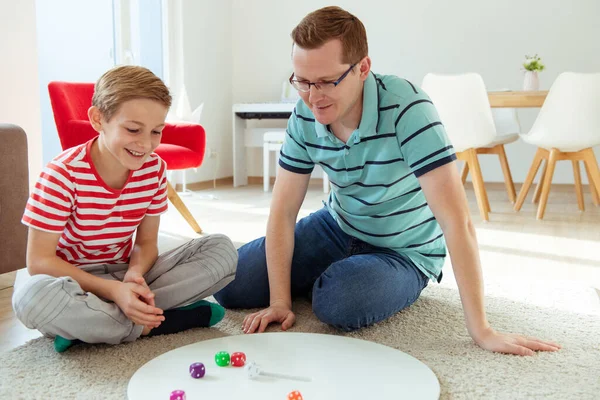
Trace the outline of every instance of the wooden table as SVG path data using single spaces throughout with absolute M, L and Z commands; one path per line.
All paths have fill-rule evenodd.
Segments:
M 549 91 L 503 91 L 501 92 L 488 92 L 489 101 L 491 107 L 502 108 L 538 108 L 542 106 Z

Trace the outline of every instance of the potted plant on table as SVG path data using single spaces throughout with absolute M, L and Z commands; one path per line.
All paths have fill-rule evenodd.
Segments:
M 539 90 L 539 81 L 538 72 L 544 71 L 545 67 L 542 63 L 540 58 L 537 54 L 533 56 L 526 56 L 525 62 L 523 63 L 523 67 L 525 70 L 524 82 L 523 89 L 526 91 L 535 91 Z

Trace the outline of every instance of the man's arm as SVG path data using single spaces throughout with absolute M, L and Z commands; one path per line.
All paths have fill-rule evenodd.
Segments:
M 485 314 L 484 303 L 483 282 L 476 233 L 470 217 L 466 196 L 455 163 L 451 162 L 426 173 L 418 178 L 427 201 L 445 236 L 465 315 L 468 332 L 477 344 L 483 348 L 491 351 L 521 355 L 534 355 L 534 350 L 545 351 L 556 351 L 561 347 L 553 343 L 511 334 L 503 334 L 495 331 L 490 327 Z
M 259 312 L 248 315 L 244 320 L 243 329 L 245 333 L 263 332 L 270 322 L 282 322 L 282 329 L 286 330 L 293 325 L 295 317 L 291 309 L 292 305 L 291 292 L 291 266 L 294 247 L 294 231 L 298 213 L 306 194 L 311 174 L 297 174 L 279 167 L 273 193 L 267 227 L 266 242 L 266 254 L 270 293 L 270 307 Z

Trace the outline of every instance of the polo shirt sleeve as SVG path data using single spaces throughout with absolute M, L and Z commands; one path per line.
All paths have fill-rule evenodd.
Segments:
M 302 130 L 297 117 L 296 111 L 295 109 L 288 121 L 285 138 L 280 152 L 279 165 L 288 171 L 300 174 L 308 174 L 312 173 L 315 164 L 309 155 Z
M 396 126 L 396 135 L 405 160 L 416 177 L 456 160 L 456 155 L 435 107 L 427 95 L 421 92 L 407 101 L 405 107 L 399 109 Z

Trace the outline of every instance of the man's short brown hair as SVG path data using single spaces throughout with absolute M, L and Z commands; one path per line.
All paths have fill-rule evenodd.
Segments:
M 168 108 L 171 106 L 172 98 L 164 82 L 148 69 L 140 66 L 126 65 L 113 68 L 103 74 L 98 80 L 95 85 L 92 101 L 92 105 L 98 108 L 108 122 L 123 103 L 130 100 L 137 99 L 147 99 L 154 100 L 162 104 Z
M 305 16 L 299 24 L 294 29 L 291 34 L 294 44 L 305 49 L 312 49 L 319 48 L 329 40 L 338 39 L 341 41 L 343 51 L 342 62 L 350 64 L 356 63 L 368 55 L 368 45 L 365 27 L 359 19 L 350 13 L 337 6 L 328 6 L 312 12 Z

